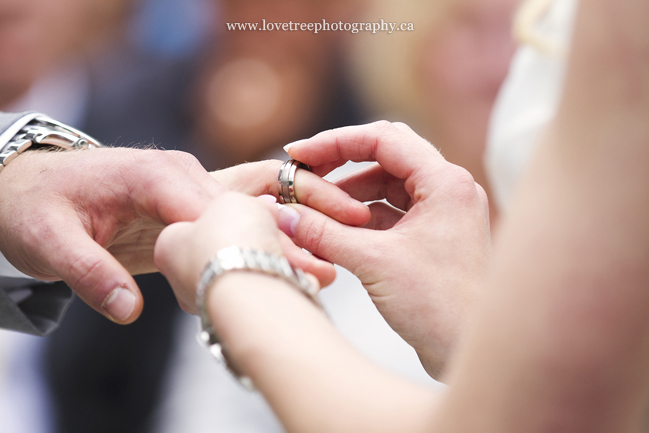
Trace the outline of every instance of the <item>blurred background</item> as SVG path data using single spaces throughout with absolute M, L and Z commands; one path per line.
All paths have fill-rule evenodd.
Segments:
M 383 119 L 406 122 L 441 150 L 447 160 L 467 168 L 489 193 L 482 162 L 489 113 L 515 48 L 509 31 L 517 0 L 274 0 L 0 0 L 0 110 L 5 111 L 37 110 L 84 130 L 106 144 L 120 146 L 149 145 L 192 152 L 210 170 L 267 158 L 288 159 L 280 146 L 326 129 Z M 283 430 L 261 397 L 243 390 L 195 341 L 198 319 L 181 312 L 165 279 L 156 274 L 137 277 L 145 298 L 144 314 L 135 324 L 123 327 L 111 323 L 75 299 L 60 329 L 46 339 L 0 331 L 0 425 L 5 433 L 123 432 L 279 432 Z M 376 311 L 364 289 L 353 276 L 340 268 L 338 280 L 321 294 L 324 305 L 341 332 L 365 354 L 387 368 L 429 386 L 440 386 L 426 375 L 413 350 L 392 331 Z M 415 31 L 387 33 L 226 31 L 225 22 L 380 22 L 413 23 Z M 498 217 L 492 208 L 492 222 Z

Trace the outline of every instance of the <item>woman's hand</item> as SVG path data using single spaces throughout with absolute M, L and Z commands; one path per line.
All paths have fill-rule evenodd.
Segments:
M 325 431 L 348 432 L 364 431 L 424 431 L 431 409 L 437 402 L 437 396 L 428 389 L 413 384 L 387 372 L 362 356 L 335 329 L 326 316 L 293 287 L 281 279 L 250 272 L 231 272 L 216 281 L 205 298 L 205 307 L 211 323 L 223 346 L 227 348 L 229 360 L 241 373 L 250 378 L 271 405 L 288 432 Z M 277 222 L 278 212 L 277 206 L 262 199 L 249 197 L 239 193 L 227 192 L 219 196 L 196 222 L 172 224 L 161 233 L 155 247 L 155 263 L 167 278 L 187 311 L 193 312 L 195 286 L 206 264 L 220 249 L 234 245 L 245 246 L 287 256 L 294 266 L 303 267 L 289 251 L 283 250 L 278 234 Z
M 365 227 L 349 227 L 306 207 L 298 205 L 280 214 L 279 224 L 300 245 L 317 255 L 347 268 L 361 280 L 378 309 L 394 330 L 415 348 L 429 374 L 436 377 L 451 353 L 465 325 L 478 288 L 484 277 L 491 253 L 491 246 L 487 198 L 484 192 L 467 171 L 446 161 L 432 145 L 420 137 L 404 124 L 379 122 L 368 125 L 344 128 L 323 132 L 288 149 L 291 157 L 310 165 L 315 173 L 323 175 L 348 161 L 378 161 L 377 165 L 366 168 L 336 182 L 341 189 L 360 201 L 387 200 L 392 206 L 380 202 L 371 204 L 371 219 Z
M 243 246 L 262 250 L 272 254 L 284 254 L 291 264 L 302 269 L 328 284 L 336 277 L 333 265 L 318 259 L 301 250 L 277 228 L 278 209 L 272 197 L 266 196 L 255 198 L 230 191 L 221 194 L 211 204 L 204 214 L 194 222 L 183 222 L 171 225 L 161 232 L 155 247 L 154 256 L 156 266 L 167 278 L 172 286 L 182 308 L 189 313 L 195 313 L 195 291 L 197 282 L 206 265 L 220 249 L 231 246 Z

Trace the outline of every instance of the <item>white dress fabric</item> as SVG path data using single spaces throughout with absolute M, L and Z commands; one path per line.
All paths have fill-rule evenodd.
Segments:
M 489 130 L 485 160 L 486 168 L 494 200 L 500 210 L 506 210 L 522 174 L 543 131 L 555 115 L 561 96 L 566 66 L 566 55 L 569 49 L 572 31 L 572 26 L 577 7 L 577 0 L 556 0 L 532 30 L 537 36 L 557 47 L 559 52 L 555 53 L 545 53 L 535 47 L 521 44 L 512 62 L 509 73 L 502 86 L 493 110 Z

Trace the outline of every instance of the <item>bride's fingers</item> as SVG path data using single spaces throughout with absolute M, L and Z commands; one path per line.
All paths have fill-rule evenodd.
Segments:
M 321 287 L 327 286 L 335 280 L 336 276 L 336 272 L 333 264 L 329 262 L 319 259 L 305 251 L 296 245 L 287 235 L 280 231 L 279 236 L 280 243 L 284 254 L 293 266 L 301 269 L 317 278 Z

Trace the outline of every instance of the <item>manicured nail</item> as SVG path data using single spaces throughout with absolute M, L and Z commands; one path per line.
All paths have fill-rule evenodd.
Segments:
M 286 234 L 291 237 L 294 237 L 296 233 L 297 225 L 300 219 L 300 215 L 298 211 L 293 208 L 289 206 L 284 206 L 279 210 L 278 224 L 279 228 Z
M 315 290 L 315 294 L 314 292 L 313 295 L 317 295 L 318 293 L 322 288 L 322 287 L 318 279 L 313 275 L 309 273 L 306 273 L 305 277 L 309 280 L 312 286 Z
M 263 195 L 258 196 L 258 198 L 263 200 L 271 204 L 273 204 L 277 203 L 277 198 L 271 195 L 265 194 Z
M 284 151 L 288 152 L 290 149 L 292 147 L 307 140 L 308 139 L 302 139 L 295 141 L 288 144 L 283 147 Z
M 111 292 L 103 303 L 102 307 L 112 319 L 118 322 L 121 322 L 127 319 L 131 314 L 134 308 L 136 299 L 135 295 L 130 291 L 123 287 L 118 287 Z

